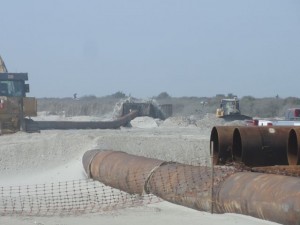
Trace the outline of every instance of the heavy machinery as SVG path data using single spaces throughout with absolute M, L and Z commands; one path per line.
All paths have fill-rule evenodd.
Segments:
M 150 102 L 124 102 L 122 105 L 122 110 L 121 114 L 122 116 L 126 115 L 135 109 L 138 113 L 137 117 L 138 116 L 146 116 L 156 118 L 160 118 L 158 119 L 164 120 L 172 116 L 173 110 L 172 111 L 173 107 L 172 104 L 166 104 L 160 105 L 154 104 Z
M 26 97 L 26 95 L 29 91 L 29 85 L 24 82 L 28 80 L 28 73 L 9 73 L 6 68 L 6 67 L 0 55 L 0 133 L 12 133 L 17 131 L 26 129 L 26 124 L 30 122 L 30 117 L 37 116 L 37 102 L 35 98 L 31 97 Z
M 242 115 L 240 109 L 239 104 L 239 100 L 237 97 L 233 97 L 233 98 L 222 99 L 221 101 L 220 108 L 219 107 L 216 111 L 216 116 L 219 118 L 223 118 L 226 120 L 239 120 L 252 119 L 251 117 L 244 115 Z
M 0 135 L 2 134 L 13 133 L 18 131 L 35 132 L 39 132 L 40 130 L 57 129 L 116 129 L 127 124 L 138 115 L 137 111 L 133 109 L 125 115 L 115 120 L 109 121 L 35 121 L 30 118 L 36 116 L 37 116 L 37 100 L 33 97 L 26 97 L 26 95 L 29 91 L 29 85 L 24 82 L 28 80 L 28 73 L 9 73 L 0 55 Z

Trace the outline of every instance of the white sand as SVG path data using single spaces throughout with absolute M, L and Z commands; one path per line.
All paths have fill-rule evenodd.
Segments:
M 180 118 L 171 118 L 161 125 L 151 118 L 140 118 L 133 121 L 133 128 L 122 128 L 118 130 L 74 130 L 62 131 L 56 130 L 44 131 L 40 133 L 30 134 L 20 132 L 12 135 L 0 136 L 0 178 L 2 187 L 41 184 L 50 182 L 55 183 L 72 180 L 85 179 L 85 175 L 81 161 L 82 155 L 88 150 L 98 148 L 119 150 L 134 154 L 166 160 L 192 163 L 197 162 L 208 163 L 209 150 L 209 137 L 211 128 L 214 124 L 208 120 L 187 122 L 188 120 Z M 163 202 L 132 208 L 128 208 L 103 214 L 86 214 L 75 216 L 0 216 L 0 224 L 18 224 L 23 225 L 36 224 L 40 225 L 53 224 L 57 225 L 102 224 L 184 224 L 220 224 L 224 225 L 235 224 L 255 225 L 260 224 L 277 224 L 247 216 L 232 214 L 213 215 L 163 201 Z

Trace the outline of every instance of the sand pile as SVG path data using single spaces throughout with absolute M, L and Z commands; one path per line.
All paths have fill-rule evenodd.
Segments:
M 110 113 L 105 115 L 99 116 L 66 116 L 65 112 L 63 111 L 57 114 L 53 114 L 45 111 L 41 112 L 38 112 L 38 113 L 37 117 L 34 117 L 34 120 L 37 121 L 107 121 L 114 120 L 114 115 Z
M 166 119 L 160 126 L 163 127 L 170 127 L 168 128 L 175 127 L 196 127 L 196 121 L 192 119 L 189 117 L 179 116 L 181 117 L 171 117 Z
M 156 128 L 158 127 L 158 123 L 156 121 L 158 120 L 156 120 L 151 117 L 138 117 L 134 119 L 130 122 L 130 125 L 135 128 Z

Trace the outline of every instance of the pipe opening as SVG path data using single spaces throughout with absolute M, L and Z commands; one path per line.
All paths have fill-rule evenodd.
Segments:
M 287 153 L 288 161 L 289 165 L 295 165 L 300 164 L 299 160 L 298 149 L 298 144 L 297 135 L 294 129 L 293 129 L 289 132 L 288 143 Z
M 239 129 L 236 128 L 234 131 L 233 136 L 233 140 L 232 151 L 233 161 L 241 161 L 242 159 L 242 144 L 241 135 Z
M 214 165 L 218 165 L 219 161 L 219 141 L 218 132 L 216 128 L 217 127 L 213 127 L 212 131 L 211 132 L 210 143 L 214 142 L 212 143 L 214 144 L 210 145 L 210 154 L 213 154 L 213 163 Z M 211 148 L 211 147 L 213 147 L 213 153 Z

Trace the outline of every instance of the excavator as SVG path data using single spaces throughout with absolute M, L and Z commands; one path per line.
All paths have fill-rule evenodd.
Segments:
M 234 98 L 230 98 L 222 99 L 220 105 L 220 106 L 216 111 L 216 117 L 219 118 L 223 118 L 223 119 L 232 121 L 233 120 L 251 120 L 252 118 L 252 117 L 241 114 L 239 103 L 239 99 L 236 97 L 232 97 Z

